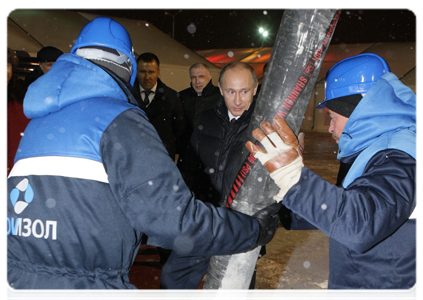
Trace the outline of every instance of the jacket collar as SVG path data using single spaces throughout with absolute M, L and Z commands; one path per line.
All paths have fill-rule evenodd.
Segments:
M 215 107 L 215 110 L 220 117 L 228 122 L 229 122 L 228 111 L 227 107 L 224 100 L 224 99 L 222 95 L 221 98 Z M 249 123 L 256 104 L 256 100 L 257 98 L 258 97 L 254 96 L 253 101 L 250 106 L 248 110 L 244 111 L 243 113 L 237 121 L 242 123 L 247 122 Z
M 205 97 L 211 94 L 213 90 L 216 87 L 212 84 L 212 80 L 211 78 L 207 85 L 203 89 L 201 97 Z M 198 95 L 194 88 L 193 87 L 191 82 L 190 84 L 191 89 L 191 93 L 195 94 L 196 97 Z

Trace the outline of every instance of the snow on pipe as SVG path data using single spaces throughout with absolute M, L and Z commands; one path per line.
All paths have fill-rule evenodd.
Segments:
M 285 10 L 275 42 L 265 77 L 249 127 L 246 140 L 254 140 L 251 133 L 264 120 L 272 121 L 274 117 L 279 116 L 283 117 L 294 132 L 298 135 L 307 108 L 325 55 L 337 23 L 340 14 L 340 10 Z M 221 205 L 249 215 L 273 203 L 272 197 L 278 192 L 278 188 L 270 178 L 266 169 L 253 158 L 244 147 L 239 160 L 239 172 L 234 179 L 234 183 L 229 195 L 221 201 Z M 212 256 L 203 289 L 248 289 L 255 267 L 260 249 L 259 247 L 250 251 L 234 255 Z

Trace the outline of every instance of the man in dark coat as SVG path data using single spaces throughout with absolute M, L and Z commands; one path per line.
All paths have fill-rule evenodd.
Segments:
M 34 70 L 27 74 L 25 78 L 25 82 L 26 86 L 28 86 L 37 79 L 41 76 L 47 73 L 51 68 L 54 63 L 63 53 L 61 50 L 52 46 L 46 46 L 37 52 L 37 59 L 39 64 L 39 68 L 35 68 Z
M 24 114 L 23 109 L 23 102 L 26 90 L 23 80 L 19 79 L 15 70 L 19 64 L 19 59 L 15 51 L 9 48 L 7 50 L 7 125 L 7 174 L 9 174 L 14 164 L 14 158 L 18 148 L 21 138 L 29 120 Z
M 191 140 L 190 146 L 187 151 L 187 158 L 181 162 L 180 169 L 184 179 L 188 186 L 200 200 L 219 206 L 220 200 L 228 194 L 234 178 L 239 170 L 237 168 L 238 158 L 244 145 L 248 128 L 255 104 L 255 98 L 258 82 L 254 69 L 247 64 L 239 62 L 234 62 L 224 67 L 221 71 L 219 78 L 219 87 L 222 97 L 216 106 L 200 113 Z M 196 289 L 207 271 L 210 257 L 206 256 L 186 256 L 173 252 L 162 271 L 161 284 L 162 288 L 173 289 Z
M 177 149 L 179 140 L 185 130 L 185 119 L 182 104 L 178 96 L 177 92 L 167 86 L 159 79 L 160 71 L 160 63 L 158 57 L 152 53 L 143 53 L 138 57 L 137 62 L 138 71 L 136 80 L 132 89 L 132 93 L 140 108 L 145 111 L 150 121 L 158 133 L 171 158 L 174 160 L 176 159 Z
M 182 90 L 179 94 L 184 110 L 186 122 L 186 129 L 181 142 L 181 147 L 180 160 L 183 159 L 183 154 L 188 146 L 191 135 L 193 131 L 195 122 L 201 112 L 215 106 L 221 98 L 219 88 L 212 84 L 212 75 L 209 66 L 203 63 L 195 63 L 190 67 L 189 72 L 191 82 L 189 88 Z

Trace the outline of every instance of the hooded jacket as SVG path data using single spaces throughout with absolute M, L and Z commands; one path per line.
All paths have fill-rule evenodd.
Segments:
M 128 275 L 140 243 L 143 232 L 149 236 L 149 243 L 165 248 L 172 248 L 179 253 L 194 253 L 208 255 L 217 255 L 245 251 L 252 248 L 257 240 L 258 232 L 258 222 L 252 218 L 223 208 L 216 208 L 194 199 L 152 125 L 143 112 L 137 107 L 128 103 L 127 96 L 109 74 L 89 61 L 71 54 L 65 54 L 58 59 L 50 71 L 30 86 L 24 102 L 24 112 L 31 120 L 24 133 L 15 160 L 15 165 L 8 179 L 8 211 L 7 215 L 8 255 L 8 281 L 11 287 L 32 289 L 135 288 L 129 281 Z
M 345 163 L 353 163 L 344 181 L 344 187 L 338 187 L 329 183 L 306 168 L 303 169 L 299 182 L 290 189 L 283 201 L 284 205 L 330 236 L 330 244 L 329 257 L 330 261 L 329 288 L 346 288 L 387 289 L 410 288 L 415 284 L 416 254 L 415 219 L 410 219 L 416 201 L 415 160 L 416 100 L 415 95 L 409 88 L 402 84 L 394 74 L 388 73 L 381 77 L 372 87 L 356 107 L 346 124 L 339 142 L 338 158 Z

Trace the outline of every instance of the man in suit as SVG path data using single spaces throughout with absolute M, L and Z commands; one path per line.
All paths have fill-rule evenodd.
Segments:
M 145 111 L 150 121 L 157 131 L 161 139 L 171 158 L 175 161 L 176 157 L 179 140 L 185 129 L 185 120 L 183 108 L 181 101 L 176 91 L 165 85 L 159 78 L 160 72 L 160 63 L 158 57 L 152 53 L 142 53 L 137 60 L 137 67 L 138 69 L 137 76 L 132 93 L 140 108 Z
M 132 90 L 132 94 L 136 100 L 140 108 L 145 111 L 151 123 L 154 127 L 173 161 L 177 160 L 176 154 L 178 153 L 178 143 L 185 130 L 185 120 L 183 108 L 181 101 L 176 91 L 168 87 L 159 79 L 160 71 L 160 63 L 158 58 L 155 54 L 146 52 L 140 55 L 137 60 L 137 77 Z M 161 265 L 163 266 L 172 251 L 158 247 Z M 147 236 L 143 236 L 143 243 L 146 243 Z

